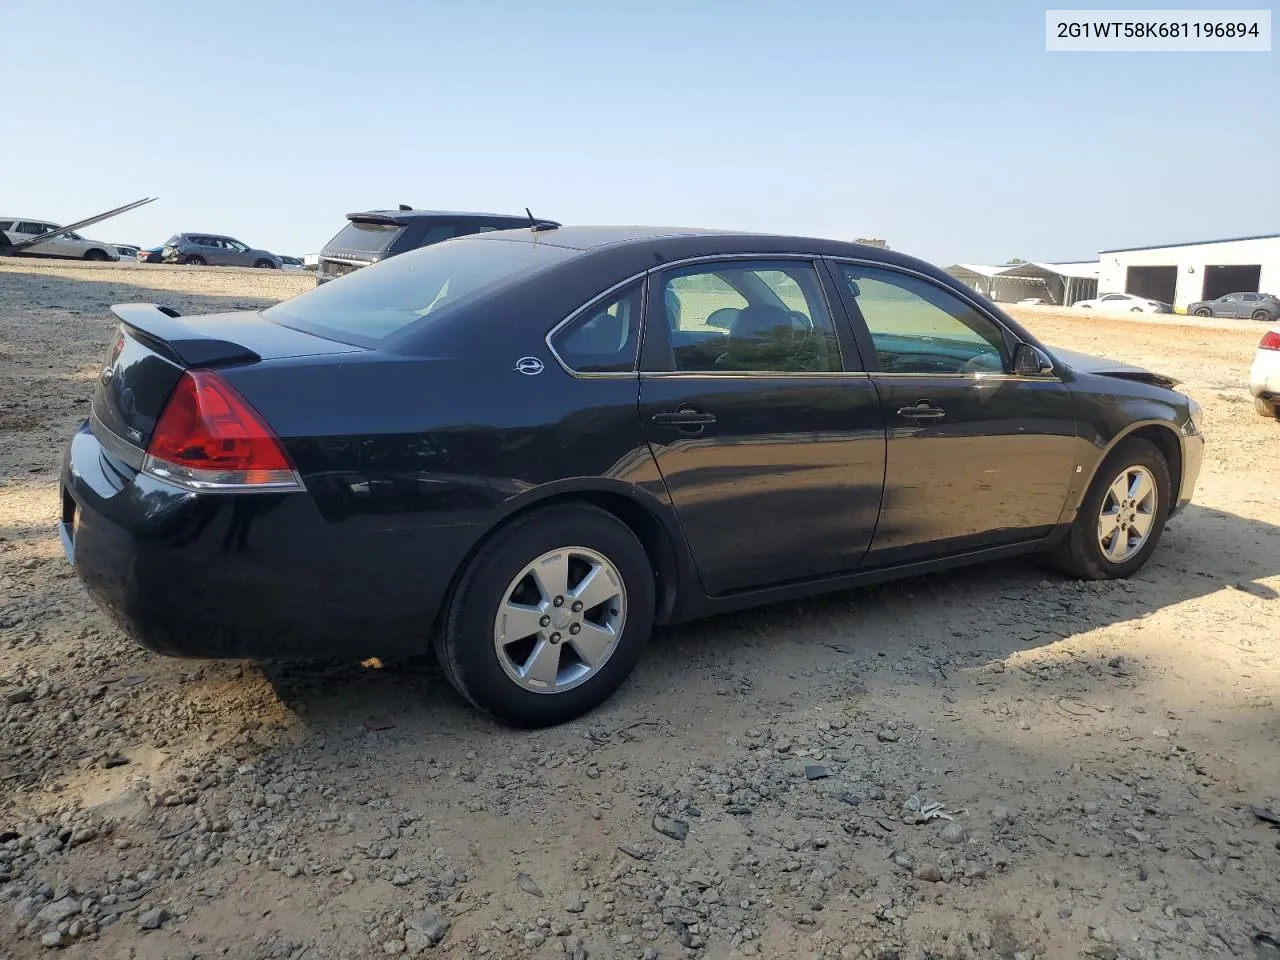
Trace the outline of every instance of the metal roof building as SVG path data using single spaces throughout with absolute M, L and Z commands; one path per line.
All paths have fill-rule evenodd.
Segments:
M 1100 289 L 1102 293 L 1125 292 L 1173 304 L 1178 309 L 1196 301 L 1211 300 L 1232 292 L 1280 292 L 1280 233 L 1227 239 L 1143 247 L 1105 250 L 1100 252 Z
M 1022 299 L 1039 298 L 1056 305 L 1069 305 L 1079 300 L 1095 297 L 1098 291 L 1099 266 L 1097 262 L 1056 263 L 1029 261 L 1017 264 L 992 265 L 974 264 L 955 264 L 947 268 L 947 272 L 979 292 L 998 302 L 1015 302 Z

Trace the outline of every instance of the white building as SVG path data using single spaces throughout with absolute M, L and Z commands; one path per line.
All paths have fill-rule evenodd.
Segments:
M 1099 293 L 1129 293 L 1173 304 L 1177 308 L 1184 308 L 1192 302 L 1215 299 L 1231 292 L 1259 292 L 1280 293 L 1280 234 L 1213 241 L 1100 251 Z

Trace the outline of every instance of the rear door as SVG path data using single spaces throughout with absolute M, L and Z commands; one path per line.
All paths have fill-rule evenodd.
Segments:
M 884 474 L 885 435 L 881 410 L 871 381 L 863 371 L 847 325 L 835 323 L 829 299 L 835 295 L 820 264 L 807 259 L 732 258 L 707 261 L 654 273 L 649 281 L 639 403 L 642 428 L 673 503 L 707 594 L 718 595 L 854 570 L 865 555 L 877 522 Z
M 1057 522 L 1064 506 L 1075 462 L 1076 425 L 1071 393 L 1055 376 L 1028 377 L 1011 374 L 1013 336 L 979 306 L 923 276 L 877 264 L 844 262 L 831 265 L 855 326 L 855 334 L 870 365 L 887 426 L 885 494 L 878 527 L 866 562 L 868 566 L 908 562 L 1044 537 Z

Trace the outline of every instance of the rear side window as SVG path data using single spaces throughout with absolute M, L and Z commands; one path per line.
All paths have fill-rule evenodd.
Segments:
M 403 226 L 396 224 L 350 221 L 339 233 L 332 238 L 327 246 L 337 249 L 375 253 L 384 252 L 401 234 L 405 230 Z
M 279 324 L 358 345 L 370 346 L 413 325 L 424 324 L 456 312 L 479 297 L 515 279 L 550 267 L 576 255 L 577 251 L 548 245 L 471 238 L 429 246 L 386 260 L 313 289 L 264 311 L 264 316 Z
M 30 222 L 19 222 L 16 227 L 16 232 L 33 235 L 38 235 L 46 232 L 43 228 L 41 224 Z
M 555 333 L 550 343 L 560 360 L 573 371 L 581 373 L 634 372 L 639 338 L 643 284 L 637 282 L 618 295 L 609 297 L 593 305 Z

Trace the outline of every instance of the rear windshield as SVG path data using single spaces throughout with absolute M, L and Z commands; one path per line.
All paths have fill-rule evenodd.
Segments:
M 454 312 L 483 295 L 516 278 L 548 268 L 575 255 L 577 251 L 551 245 L 473 237 L 449 241 L 412 251 L 336 279 L 263 311 L 265 317 L 284 326 L 359 345 L 372 346 L 412 325 L 437 320 Z
M 327 246 L 337 249 L 376 253 L 384 251 L 400 234 L 406 228 L 400 225 L 351 221 L 332 239 Z

